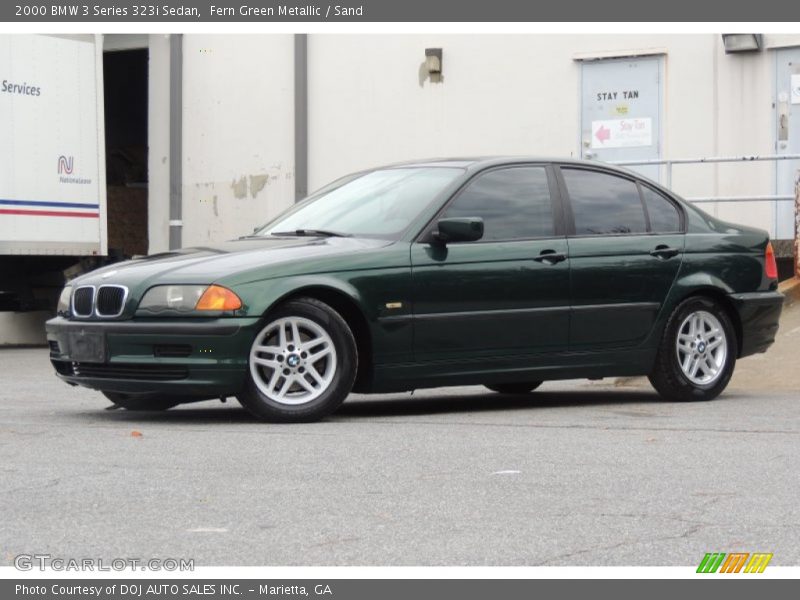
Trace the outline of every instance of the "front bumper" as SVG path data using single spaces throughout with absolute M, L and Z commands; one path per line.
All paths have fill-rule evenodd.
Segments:
M 774 341 L 777 333 L 784 300 L 784 296 L 779 292 L 758 292 L 731 294 L 729 296 L 738 313 L 741 326 L 741 346 L 739 358 L 766 351 Z
M 129 393 L 158 392 L 173 395 L 210 397 L 236 394 L 244 385 L 250 346 L 256 333 L 259 318 L 173 319 L 136 319 L 125 321 L 73 321 L 58 317 L 47 321 L 46 329 L 51 361 L 59 378 L 71 384 L 99 390 Z

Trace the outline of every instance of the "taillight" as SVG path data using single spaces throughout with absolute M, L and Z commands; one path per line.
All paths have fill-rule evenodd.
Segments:
M 765 276 L 769 279 L 778 279 L 778 273 L 774 250 L 772 246 L 771 242 L 768 242 L 765 252 Z

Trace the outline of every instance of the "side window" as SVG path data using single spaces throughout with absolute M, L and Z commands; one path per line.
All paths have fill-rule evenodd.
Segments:
M 643 197 L 648 213 L 650 221 L 650 231 L 657 233 L 672 233 L 680 231 L 680 216 L 678 210 L 673 203 L 657 192 L 646 186 L 642 185 L 641 188 Z
M 594 171 L 568 168 L 561 168 L 568 192 L 575 222 L 576 235 L 633 234 L 647 232 L 643 206 L 636 184 L 632 181 L 616 176 Z
M 498 241 L 550 236 L 554 234 L 553 216 L 550 193 L 545 167 L 513 167 L 489 172 L 479 176 L 458 195 L 442 216 L 447 218 L 458 217 L 481 217 L 484 221 L 484 241 Z

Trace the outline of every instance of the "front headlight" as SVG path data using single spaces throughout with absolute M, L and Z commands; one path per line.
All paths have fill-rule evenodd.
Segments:
M 188 312 L 192 312 L 207 286 L 188 285 L 190 286 L 160 286 L 154 287 L 147 291 L 139 305 L 138 310 L 156 313 L 167 311 Z
M 72 292 L 72 286 L 68 286 L 64 287 L 59 297 L 56 312 L 58 316 L 65 316 L 69 314 L 70 308 L 70 304 Z
M 218 311 L 236 310 L 242 307 L 241 300 L 231 291 L 224 287 L 213 285 L 209 286 L 201 285 L 166 285 L 153 287 L 147 291 L 139 305 L 138 310 L 155 314 L 166 312 L 186 313 L 205 310 Z

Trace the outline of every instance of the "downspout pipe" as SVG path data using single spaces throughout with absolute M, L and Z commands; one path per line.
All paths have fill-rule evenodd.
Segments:
M 169 250 L 177 249 L 182 247 L 182 112 L 183 56 L 183 34 L 171 34 L 170 39 L 170 90 L 169 175 Z
M 294 152 L 295 172 L 294 176 L 295 184 L 295 203 L 308 195 L 308 60 L 307 56 L 308 40 L 307 34 L 294 34 L 294 41 Z

